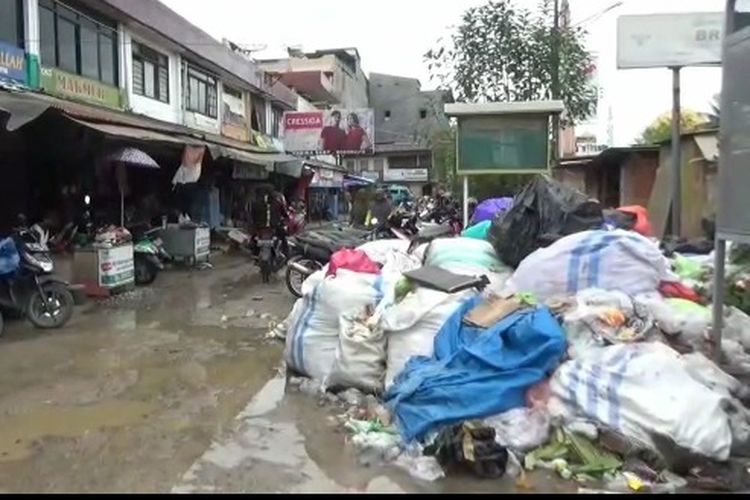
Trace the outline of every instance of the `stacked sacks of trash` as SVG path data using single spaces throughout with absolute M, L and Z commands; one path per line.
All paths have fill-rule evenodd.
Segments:
M 326 386 L 355 387 L 380 395 L 384 407 L 358 442 L 376 439 L 402 450 L 400 457 L 413 466 L 429 454 L 448 475 L 459 469 L 490 478 L 511 472 L 511 463 L 521 463 L 528 469 L 547 468 L 584 485 L 603 482 L 609 490 L 670 491 L 683 487 L 737 489 L 750 485 L 746 467 L 737 468 L 737 457 L 750 455 L 750 415 L 745 405 L 750 395 L 744 385 L 710 361 L 710 313 L 704 296 L 690 294 L 701 274 L 692 266 L 667 259 L 649 233 L 643 211 L 637 210 L 631 229 L 615 228 L 611 218 L 605 222 L 596 203 L 543 177 L 534 181 L 519 194 L 512 209 L 492 222 L 488 238 L 439 239 L 419 249 L 419 258 L 402 257 L 400 246 L 367 253 L 380 267 L 377 275 L 342 269 L 333 277 L 320 273 L 308 279 L 287 335 L 287 360 L 293 369 L 327 381 Z M 491 284 L 481 293 L 473 289 L 452 294 L 417 285 L 403 275 L 420 266 L 432 266 L 463 275 L 487 275 Z M 750 335 L 750 317 L 731 307 L 725 320 L 724 358 L 735 368 L 743 368 Z M 324 359 L 314 371 L 290 357 L 296 329 L 305 324 L 318 325 L 325 333 Z M 323 301 L 326 318 L 320 322 L 314 304 Z
M 432 355 L 434 338 L 448 317 L 466 300 L 479 293 L 473 289 L 451 294 L 410 283 L 403 274 L 422 266 L 432 266 L 458 274 L 474 276 L 487 275 L 490 289 L 503 287 L 510 270 L 497 259 L 491 245 L 487 242 L 465 238 L 437 239 L 411 253 L 407 253 L 408 242 L 389 240 L 368 243 L 355 250 L 343 250 L 333 255 L 331 263 L 304 281 L 302 288 L 303 297 L 297 301 L 285 323 L 287 327 L 285 357 L 288 365 L 293 371 L 319 381 L 325 388 L 354 388 L 380 394 L 389 385 L 411 356 Z

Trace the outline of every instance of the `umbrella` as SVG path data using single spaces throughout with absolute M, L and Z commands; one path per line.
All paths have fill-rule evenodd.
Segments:
M 123 187 L 125 180 L 125 167 L 131 167 L 155 169 L 160 168 L 157 162 L 146 153 L 138 149 L 130 147 L 126 147 L 118 150 L 109 155 L 107 159 L 112 162 L 116 163 L 118 167 L 117 171 L 118 185 L 121 197 L 120 203 L 121 213 L 120 225 L 124 227 L 124 196 Z
M 138 149 L 128 147 L 117 150 L 108 156 L 108 160 L 137 167 L 148 168 L 160 168 L 157 162 L 146 153 Z

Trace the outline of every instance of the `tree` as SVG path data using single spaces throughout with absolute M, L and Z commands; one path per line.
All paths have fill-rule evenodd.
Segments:
M 672 119 L 671 112 L 665 112 L 657 117 L 642 133 L 640 137 L 637 141 L 640 144 L 655 144 L 667 141 L 671 138 L 671 129 Z M 686 132 L 694 131 L 706 123 L 706 118 L 701 114 L 693 110 L 687 109 L 681 110 L 681 131 Z
M 513 0 L 491 0 L 485 5 L 468 9 L 463 15 L 461 22 L 447 41 L 439 39 L 437 47 L 427 52 L 425 58 L 432 78 L 443 88 L 452 90 L 458 101 L 475 102 L 483 100 L 494 101 L 521 101 L 551 99 L 553 95 L 552 82 L 556 46 L 559 59 L 559 96 L 565 104 L 567 112 L 566 121 L 572 123 L 586 119 L 594 113 L 598 98 L 596 89 L 589 76 L 594 67 L 593 57 L 583 44 L 585 31 L 579 27 L 562 27 L 556 32 L 553 27 L 551 0 L 542 0 L 536 14 L 515 5 Z

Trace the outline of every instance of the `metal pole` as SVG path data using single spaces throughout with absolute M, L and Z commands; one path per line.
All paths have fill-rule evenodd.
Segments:
M 681 132 L 680 89 L 680 67 L 672 67 L 673 84 L 672 87 L 673 97 L 672 120 L 671 163 L 672 163 L 672 211 L 671 228 L 673 236 L 681 236 L 681 142 L 680 138 Z
M 560 55 L 559 51 L 560 37 L 560 13 L 559 0 L 554 0 L 553 5 L 553 39 L 552 52 L 551 85 L 550 87 L 552 99 L 557 100 L 560 94 L 560 79 L 559 75 L 560 67 Z M 556 113 L 552 117 L 554 149 L 554 159 L 560 157 L 561 146 L 560 141 L 560 115 Z
M 715 242 L 713 308 L 713 320 L 711 337 L 714 348 L 713 356 L 716 363 L 720 363 L 721 357 L 722 329 L 723 325 L 723 308 L 725 292 L 725 259 L 726 241 L 717 236 Z
M 469 219 L 469 179 L 467 175 L 463 175 L 463 224 L 464 228 L 468 227 Z

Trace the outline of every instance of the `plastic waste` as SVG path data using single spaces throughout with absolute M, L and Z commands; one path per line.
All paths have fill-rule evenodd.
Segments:
M 326 381 L 327 387 L 354 387 L 369 392 L 382 393 L 385 374 L 386 352 L 386 340 L 383 331 L 376 325 L 369 328 L 357 314 L 341 314 L 339 319 L 340 329 L 338 339 L 339 343 L 331 371 Z
M 481 240 L 487 240 L 489 231 L 491 224 L 492 224 L 490 220 L 484 220 L 486 221 L 479 222 L 465 229 L 461 233 L 461 237 L 470 238 Z
M 431 358 L 421 357 L 411 358 L 383 398 L 393 413 L 400 432 L 405 441 L 423 438 L 426 433 L 435 428 L 473 418 L 482 418 L 524 405 L 526 390 L 546 376 L 559 362 L 565 348 L 564 332 L 548 309 L 544 306 L 511 314 L 489 329 L 480 329 L 464 324 L 463 317 L 480 302 L 481 298 L 475 297 L 467 301 L 450 316 L 435 338 L 435 352 Z
M 450 294 L 417 286 L 413 292 L 406 295 L 401 301 L 386 308 L 380 318 L 380 325 L 387 337 L 387 364 L 385 382 L 386 388 L 390 387 L 394 379 L 403 368 L 409 359 L 414 356 L 431 356 L 433 352 L 433 346 L 434 338 L 445 322 L 460 306 L 462 302 L 475 294 L 472 290 L 455 294 Z
M 477 239 L 460 237 L 461 238 L 440 238 L 432 241 L 425 252 L 425 265 L 429 265 L 446 268 L 449 264 L 465 264 L 489 271 L 494 270 L 501 270 L 505 267 L 498 259 L 492 246 L 489 242 Z
M 357 273 L 341 268 L 335 277 L 324 277 L 324 271 L 318 271 L 307 279 L 302 286 L 303 297 L 296 302 L 287 320 L 288 328 L 286 337 L 285 358 L 289 367 L 302 374 L 323 380 L 330 373 L 339 344 L 339 319 L 342 314 L 354 311 L 361 311 L 367 307 L 375 307 L 393 287 L 399 276 L 399 273 L 385 271 L 379 275 Z
M 497 442 L 505 447 L 522 452 L 536 448 L 546 442 L 550 433 L 550 416 L 542 409 L 524 408 L 515 408 L 501 414 L 484 419 L 484 424 L 495 429 Z
M 379 274 L 380 270 L 379 266 L 369 258 L 369 257 L 363 250 L 355 249 L 350 249 L 344 248 L 333 253 L 330 259 L 326 276 L 336 276 L 338 269 L 346 269 L 360 273 L 375 274 Z
M 509 291 L 516 292 L 522 291 L 535 293 L 542 300 L 558 295 L 569 294 L 590 288 L 600 288 L 606 290 L 617 290 L 631 295 L 656 291 L 661 281 L 674 281 L 667 259 L 662 255 L 657 245 L 639 234 L 622 230 L 606 231 L 596 230 L 582 232 L 564 237 L 548 247 L 537 250 L 522 261 L 508 283 Z
M 491 198 L 483 201 L 477 205 L 472 216 L 472 223 L 477 224 L 483 222 L 487 222 L 491 223 L 498 215 L 505 213 L 513 206 L 513 197 L 502 197 L 500 198 Z
M 725 391 L 718 390 L 693 378 L 682 357 L 664 343 L 620 344 L 586 352 L 582 357 L 564 363 L 555 373 L 551 380 L 550 386 L 555 396 L 575 406 L 582 415 L 600 424 L 620 431 L 629 439 L 655 451 L 654 434 L 667 437 L 680 447 L 716 460 L 726 460 L 729 456 L 732 439 L 729 418 L 724 409 L 726 400 Z
M 629 206 L 624 206 L 617 208 L 617 211 L 635 216 L 635 222 L 632 230 L 644 236 L 649 237 L 653 236 L 653 229 L 650 222 L 647 209 L 639 205 L 633 205 Z
M 396 458 L 394 465 L 408 472 L 410 476 L 416 479 L 428 482 L 432 482 L 445 476 L 443 469 L 434 457 L 430 456 L 424 456 L 421 445 L 415 444 L 405 448 L 403 452 Z
M 602 209 L 598 202 L 589 199 L 586 195 L 545 176 L 536 176 L 515 198 L 513 207 L 505 213 L 499 214 L 494 218 L 489 237 L 501 260 L 508 265 L 515 268 L 531 253 L 563 236 L 587 230 L 601 227 L 603 223 Z

